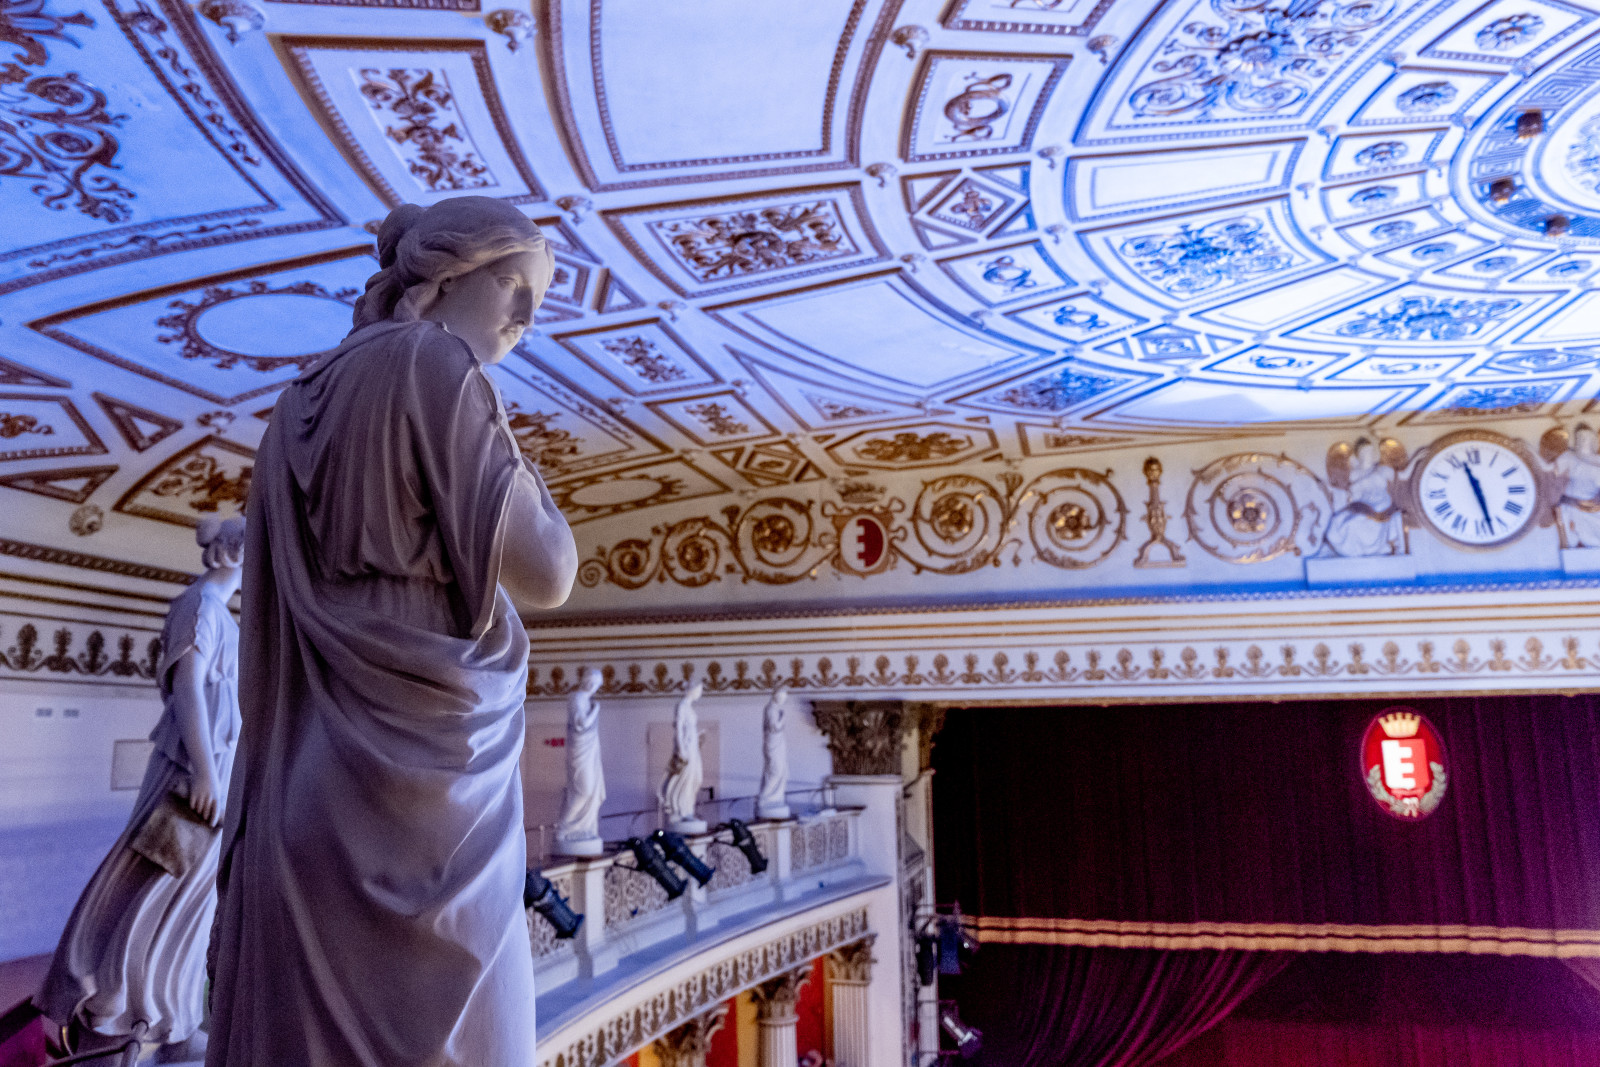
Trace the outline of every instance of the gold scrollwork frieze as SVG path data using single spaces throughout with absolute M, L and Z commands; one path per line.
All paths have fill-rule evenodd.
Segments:
M 730 577 L 767 584 L 786 584 L 817 576 L 824 567 L 859 576 L 875 575 L 903 561 L 917 573 L 964 574 L 1005 560 L 1020 564 L 1025 543 L 1036 558 L 1058 568 L 1081 569 L 1102 562 L 1126 537 L 1127 507 L 1107 472 L 1061 467 L 1027 481 L 1015 472 L 1000 473 L 995 482 L 963 472 L 926 481 L 910 507 L 898 498 L 882 499 L 882 490 L 857 485 L 845 500 L 816 503 L 783 496 L 767 497 L 745 508 L 728 507 L 721 518 L 697 516 L 654 528 L 648 538 L 630 538 L 600 549 L 579 568 L 579 581 L 590 588 L 607 582 L 630 590 L 659 580 L 693 588 Z

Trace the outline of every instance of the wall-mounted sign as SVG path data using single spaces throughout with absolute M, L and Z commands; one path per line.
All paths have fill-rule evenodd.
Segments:
M 1385 710 L 1368 725 L 1361 743 L 1362 769 L 1367 789 L 1380 806 L 1391 815 L 1406 819 L 1420 819 L 1435 810 L 1443 799 L 1447 785 L 1446 759 L 1441 739 L 1429 722 L 1413 708 L 1398 706 Z

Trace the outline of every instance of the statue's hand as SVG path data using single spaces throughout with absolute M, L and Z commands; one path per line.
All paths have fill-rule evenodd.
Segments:
M 214 777 L 208 768 L 195 775 L 191 784 L 188 802 L 193 811 L 211 826 L 217 826 L 220 821 L 220 807 L 217 797 L 217 787 Z

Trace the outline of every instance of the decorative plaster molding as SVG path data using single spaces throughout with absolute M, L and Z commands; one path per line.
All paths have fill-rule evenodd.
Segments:
M 835 616 L 679 624 L 664 632 L 661 623 L 543 629 L 531 655 L 529 696 L 564 697 L 585 665 L 602 670 L 606 697 L 669 697 L 696 679 L 709 695 L 761 694 L 783 685 L 812 700 L 1022 701 L 1226 699 L 1239 696 L 1420 694 L 1429 692 L 1586 690 L 1600 682 L 1600 628 L 1595 605 L 1584 590 L 1554 588 L 1513 600 L 1488 588 L 1478 593 L 1387 598 L 1316 597 L 1222 601 L 1018 606 L 980 610 L 887 611 Z
M 46 675 L 66 676 L 47 680 L 101 678 L 131 685 L 153 681 L 160 652 L 160 637 L 148 631 L 113 630 L 111 635 L 93 624 L 60 620 L 31 620 L 15 625 L 12 616 L 4 616 L 7 625 L 0 626 L 0 638 L 10 638 L 0 646 L 0 678 L 31 678 L 44 680 Z M 48 651 L 43 634 L 49 634 Z M 115 646 L 115 656 L 108 650 Z
M 816 702 L 812 708 L 817 727 L 826 735 L 835 773 L 846 775 L 878 775 L 899 774 L 901 770 L 901 740 L 914 720 L 903 703 L 897 701 L 849 702 Z
M 699 1015 L 737 993 L 796 968 L 810 960 L 866 936 L 868 929 L 867 910 L 863 907 L 800 928 L 715 963 L 675 984 L 610 1016 L 598 1016 L 587 1031 L 541 1062 L 541 1067 L 604 1067 Z

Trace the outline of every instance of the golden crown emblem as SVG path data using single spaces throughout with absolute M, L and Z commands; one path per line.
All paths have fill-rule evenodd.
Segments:
M 1407 738 L 1415 736 L 1420 729 L 1421 719 L 1416 713 L 1404 711 L 1398 711 L 1382 716 L 1378 721 L 1384 733 L 1391 738 Z

